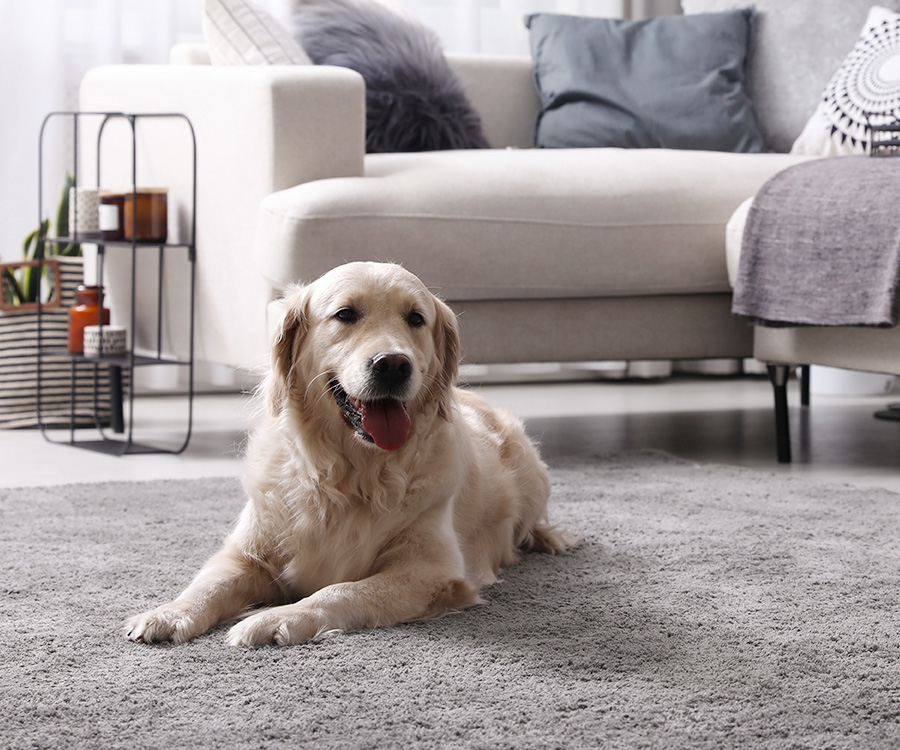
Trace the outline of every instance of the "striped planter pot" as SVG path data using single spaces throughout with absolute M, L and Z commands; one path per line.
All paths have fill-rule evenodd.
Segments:
M 73 361 L 66 356 L 53 357 L 45 356 L 41 363 L 41 387 L 40 398 L 42 422 L 46 427 L 88 427 L 108 424 L 110 417 L 109 367 L 76 361 L 74 373 L 74 405 L 72 400 L 73 384 Z M 38 363 L 37 356 L 38 315 L 37 310 L 15 311 L 0 311 L 0 428 L 33 428 L 38 426 L 37 400 Z M 75 288 L 82 283 L 83 273 L 82 258 L 55 258 L 60 270 L 60 305 L 41 310 L 41 328 L 44 348 L 66 349 L 68 344 L 68 309 L 74 302 Z M 95 409 L 95 377 L 97 385 Z

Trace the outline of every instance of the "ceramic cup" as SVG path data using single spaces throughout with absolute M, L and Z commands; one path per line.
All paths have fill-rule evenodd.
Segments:
M 106 325 L 102 326 L 102 355 L 120 355 L 125 353 L 127 349 L 126 330 L 123 326 Z M 84 355 L 95 356 L 100 355 L 101 333 L 101 328 L 98 324 L 84 327 Z
M 69 192 L 69 233 L 74 233 L 80 237 L 100 237 L 99 216 L 99 207 L 100 203 L 99 190 L 95 188 L 70 187 Z

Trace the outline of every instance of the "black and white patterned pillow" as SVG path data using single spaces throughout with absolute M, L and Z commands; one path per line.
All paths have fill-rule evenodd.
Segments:
M 277 19 L 251 0 L 203 0 L 202 28 L 211 63 L 215 65 L 268 65 L 311 64 L 309 57 Z
M 870 139 L 867 116 L 873 125 L 888 124 L 900 118 L 900 14 L 876 5 L 870 11 L 865 25 L 855 45 L 827 86 L 816 110 L 793 145 L 791 153 L 824 156 L 860 154 L 869 152 Z

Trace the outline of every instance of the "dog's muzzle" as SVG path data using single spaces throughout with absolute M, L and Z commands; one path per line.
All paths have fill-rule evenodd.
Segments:
M 404 400 L 389 394 L 408 381 L 410 375 L 400 376 L 395 372 L 379 379 L 377 373 L 373 379 L 376 396 L 364 399 L 351 396 L 344 390 L 337 378 L 333 377 L 329 382 L 329 387 L 346 423 L 360 438 L 385 450 L 393 451 L 405 446 L 411 427 L 411 423 Z M 376 368 L 377 356 L 373 361 L 373 369 Z

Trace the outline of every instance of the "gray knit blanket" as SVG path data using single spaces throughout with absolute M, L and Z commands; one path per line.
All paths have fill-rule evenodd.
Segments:
M 870 326 L 886 327 L 898 324 L 898 280 L 900 276 L 900 158 L 876 158 L 863 156 L 821 159 L 792 166 L 769 179 L 755 197 L 744 228 L 738 275 L 733 298 L 733 312 L 753 318 L 762 325 Z

